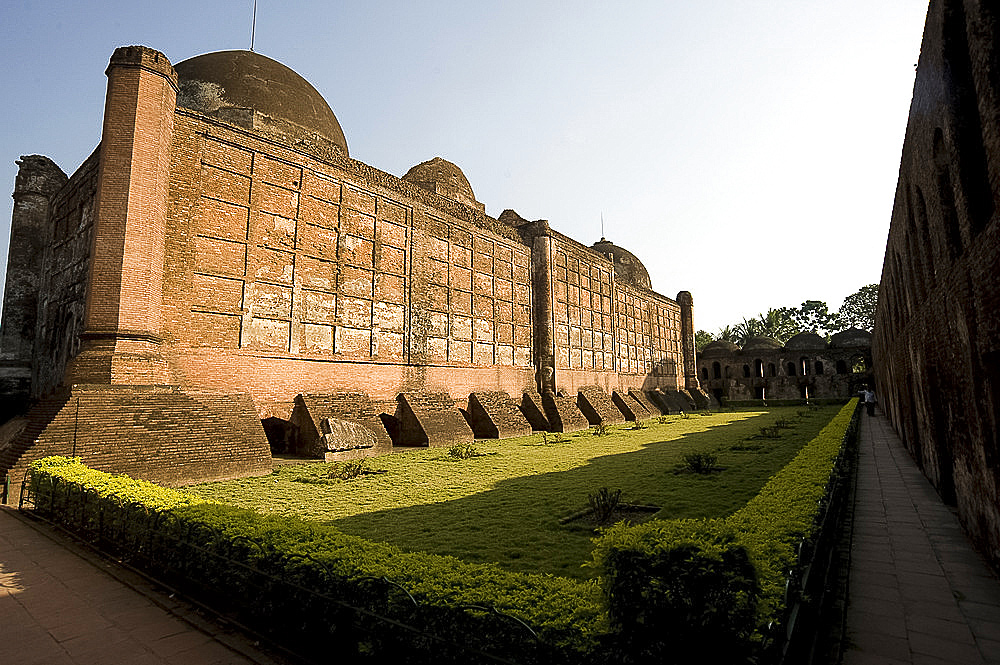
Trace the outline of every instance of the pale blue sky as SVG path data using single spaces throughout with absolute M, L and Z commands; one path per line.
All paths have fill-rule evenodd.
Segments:
M 602 211 L 607 238 L 635 253 L 648 268 L 655 290 L 672 297 L 684 289 L 695 295 L 695 327 L 712 331 L 775 306 L 794 306 L 807 299 L 825 300 L 835 309 L 846 295 L 879 278 L 927 1 L 923 0 L 667 0 L 617 3 L 521 1 L 334 2 L 258 0 L 255 50 L 297 70 L 323 94 L 341 122 L 353 157 L 396 175 L 438 154 L 460 165 L 490 216 L 512 207 L 526 219 L 548 218 L 554 228 L 588 245 L 599 239 Z M 99 142 L 108 59 L 116 46 L 140 43 L 161 50 L 174 63 L 203 52 L 249 47 L 251 0 L 100 1 L 4 0 L 0 9 L 0 74 L 5 100 L 0 136 L 0 183 L 12 192 L 19 155 L 46 154 L 71 174 Z M 5 266 L 12 200 L 5 196 L 0 211 L 0 266 Z

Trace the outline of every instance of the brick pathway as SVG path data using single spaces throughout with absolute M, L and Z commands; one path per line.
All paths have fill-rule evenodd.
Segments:
M 22 665 L 116 664 L 143 665 L 176 664 L 193 665 L 250 664 L 273 665 L 280 662 L 257 650 L 242 634 L 222 628 L 199 616 L 192 608 L 159 593 L 141 577 L 117 567 L 92 554 L 66 544 L 9 507 L 0 507 L 0 662 Z
M 952 664 L 961 665 L 1000 664 L 1000 583 L 965 538 L 954 512 L 942 503 L 938 495 L 919 470 L 884 417 L 862 417 L 857 484 L 843 665 Z

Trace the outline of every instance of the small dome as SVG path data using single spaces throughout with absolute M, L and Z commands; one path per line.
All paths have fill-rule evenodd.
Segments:
M 443 196 L 480 210 L 484 210 L 485 206 L 477 201 L 470 184 L 461 169 L 453 163 L 440 157 L 436 157 L 421 163 L 409 169 L 402 179 Z
M 250 129 L 274 131 L 298 139 L 318 136 L 334 144 L 348 154 L 347 142 L 338 120 L 321 94 L 302 77 L 285 65 L 252 51 L 232 50 L 208 53 L 185 60 L 175 65 L 179 87 L 177 105 L 216 117 L 223 121 Z
M 617 279 L 647 289 L 651 289 L 651 283 L 649 275 L 644 266 L 635 255 L 602 237 L 592 248 L 613 262 Z
M 702 357 L 727 356 L 736 352 L 740 349 L 735 343 L 725 340 L 715 340 L 704 347 L 700 354 Z
M 742 346 L 743 351 L 767 351 L 781 349 L 783 345 L 777 340 L 773 338 L 765 336 L 757 336 L 749 338 Z
M 821 350 L 827 347 L 826 341 L 816 333 L 811 332 L 802 332 L 795 335 L 786 342 L 785 348 L 795 350 Z
M 830 347 L 835 348 L 862 347 L 870 347 L 872 343 L 872 334 L 865 330 L 857 328 L 852 328 L 834 334 L 831 338 Z

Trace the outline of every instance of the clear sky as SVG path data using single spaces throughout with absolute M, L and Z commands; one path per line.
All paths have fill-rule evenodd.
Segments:
M 460 165 L 490 216 L 511 208 L 527 219 L 548 219 L 555 229 L 589 245 L 604 235 L 643 260 L 655 290 L 673 298 L 682 289 L 694 294 L 696 328 L 711 331 L 774 307 L 795 306 L 807 299 L 823 300 L 836 310 L 844 297 L 879 279 L 927 0 L 663 0 L 624 2 L 517 0 L 382 1 L 258 0 L 254 49 L 298 71 L 324 95 L 344 128 L 352 157 L 399 176 L 418 163 L 439 155 Z M 174 63 L 208 51 L 249 48 L 252 0 L 99 0 L 3 0 L 0 4 L 0 82 L 5 93 L 0 136 L 0 183 L 12 192 L 19 155 L 45 154 L 71 174 L 100 140 L 108 58 L 118 45 L 141 44 L 160 50 Z M 12 200 L 3 196 L 0 211 L 0 266 L 5 266 Z

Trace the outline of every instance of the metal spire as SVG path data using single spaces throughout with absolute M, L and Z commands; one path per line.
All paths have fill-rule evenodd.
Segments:
M 253 52 L 254 50 L 255 28 L 256 12 L 257 3 L 256 0 L 254 0 L 253 4 L 252 19 L 251 34 L 250 51 Z

